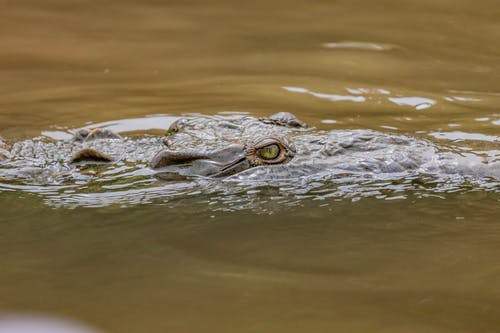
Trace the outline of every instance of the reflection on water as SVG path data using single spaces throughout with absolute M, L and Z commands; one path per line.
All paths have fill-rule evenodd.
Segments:
M 431 99 L 419 97 L 400 97 L 396 98 L 389 98 L 390 101 L 398 105 L 403 105 L 401 106 L 407 105 L 415 107 L 416 110 L 421 110 L 429 108 L 435 104 L 436 104 L 436 101 Z
M 451 132 L 433 132 L 428 134 L 438 139 L 443 139 L 455 141 L 474 140 L 480 141 L 495 142 L 500 142 L 500 137 L 481 134 L 479 133 L 468 133 L 457 131 Z
M 397 46 L 388 44 L 373 43 L 361 42 L 334 42 L 330 43 L 325 43 L 322 45 L 326 48 L 335 49 L 350 49 L 359 50 L 380 51 L 385 51 L 397 48 Z
M 98 123 L 94 123 L 81 127 L 86 129 L 101 128 L 106 128 L 116 133 L 143 132 L 156 130 L 163 134 L 178 117 L 175 117 L 163 115 L 155 115 L 150 117 L 122 119 Z M 41 131 L 42 135 L 55 140 L 70 140 L 74 134 L 67 131 Z
M 284 86 L 283 89 L 291 92 L 302 93 L 306 93 L 318 98 L 325 99 L 332 101 L 345 101 L 360 102 L 364 102 L 366 101 L 365 97 L 361 96 L 340 95 L 334 94 L 328 94 L 311 91 L 305 88 L 297 87 L 288 87 Z
M 100 333 L 90 327 L 86 327 L 80 324 L 64 319 L 59 319 L 38 315 L 38 316 L 22 314 L 4 314 L 0 313 L 0 333 Z
M 313 178 L 291 184 L 196 179 L 188 182 L 160 183 L 148 174 L 145 161 L 99 169 L 99 177 L 84 169 L 79 184 L 55 176 L 59 170 L 44 168 L 39 182 L 29 182 L 17 169 L 0 182 L 0 311 L 51 313 L 78 319 L 111 333 L 216 331 L 221 332 L 497 332 L 500 314 L 499 200 L 498 181 L 455 176 L 444 178 L 407 174 L 385 179 L 334 173 L 326 184 Z M 260 0 L 237 4 L 224 0 L 206 2 L 110 1 L 92 5 L 87 1 L 6 1 L 0 13 L 0 164 L 10 154 L 5 147 L 24 140 L 52 142 L 69 139 L 75 128 L 102 126 L 115 130 L 148 147 L 161 144 L 160 136 L 182 114 L 265 116 L 280 111 L 289 111 L 319 130 L 371 129 L 433 141 L 446 152 L 485 162 L 499 162 L 500 90 L 500 26 L 497 0 L 464 1 L 298 1 L 288 4 Z

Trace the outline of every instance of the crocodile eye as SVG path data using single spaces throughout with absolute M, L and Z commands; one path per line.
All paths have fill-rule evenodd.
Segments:
M 278 157 L 280 153 L 281 149 L 280 148 L 277 144 L 271 144 L 264 147 L 260 148 L 257 152 L 260 157 L 265 160 L 272 160 Z
M 251 166 L 259 166 L 285 163 L 295 155 L 295 148 L 289 144 L 285 139 L 279 139 L 271 137 L 265 137 L 254 141 L 246 143 L 245 150 L 245 155 Z

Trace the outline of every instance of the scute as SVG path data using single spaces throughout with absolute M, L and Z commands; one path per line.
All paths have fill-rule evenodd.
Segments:
M 299 127 L 306 128 L 307 124 L 304 122 L 300 120 L 294 115 L 292 113 L 286 112 L 279 112 L 277 113 L 267 117 L 263 117 L 259 118 L 260 121 L 267 124 L 271 124 L 275 125 L 293 127 Z

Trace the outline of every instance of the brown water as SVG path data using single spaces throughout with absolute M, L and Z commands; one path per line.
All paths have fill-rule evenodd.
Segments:
M 390 198 L 333 198 L 320 201 L 299 198 L 286 207 L 272 201 L 272 195 L 230 197 L 236 202 L 255 200 L 266 204 L 225 211 L 225 201 L 210 202 L 212 198 L 189 197 L 163 203 L 98 207 L 54 205 L 41 194 L 3 187 L 0 191 L 0 311 L 38 312 L 75 318 L 110 332 L 498 332 L 500 325 L 500 192 L 482 185 L 421 195 L 403 192 Z M 151 116 L 192 113 L 215 114 L 233 111 L 259 116 L 281 111 L 291 111 L 313 126 L 324 129 L 363 128 L 419 136 L 451 149 L 472 149 L 494 160 L 500 159 L 500 8 L 497 1 L 324 1 L 254 2 L 135 1 L 18 1 L 0 0 L 0 135 L 9 142 L 107 121 L 123 125 L 122 132 L 162 133 L 160 122 L 151 126 Z

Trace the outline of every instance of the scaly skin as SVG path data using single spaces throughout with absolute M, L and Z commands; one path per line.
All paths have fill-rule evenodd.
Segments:
M 149 173 L 168 180 L 197 176 L 212 177 L 233 177 L 255 179 L 288 179 L 320 173 L 392 174 L 397 173 L 420 174 L 456 174 L 500 179 L 500 168 L 498 162 L 483 163 L 483 159 L 472 155 L 464 157 L 457 154 L 442 152 L 433 143 L 407 136 L 389 134 L 368 130 L 345 130 L 325 131 L 309 128 L 290 113 L 279 113 L 268 117 L 259 119 L 243 116 L 213 117 L 194 117 L 180 118 L 167 130 L 167 136 L 163 138 L 147 136 L 139 139 L 124 138 L 106 129 L 82 130 L 76 131 L 74 140 L 52 142 L 39 138 L 15 143 L 9 151 L 0 145 L 0 161 L 4 165 L 0 169 L 0 178 L 29 178 L 32 173 L 37 175 L 36 179 L 57 179 L 63 173 L 63 179 L 81 176 L 79 171 L 83 164 L 109 164 L 132 165 L 136 169 L 147 168 Z

